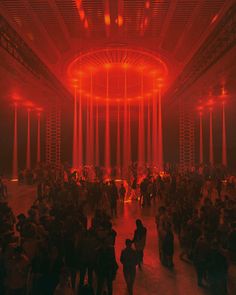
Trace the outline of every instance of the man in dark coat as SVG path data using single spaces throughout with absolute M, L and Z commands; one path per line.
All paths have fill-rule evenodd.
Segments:
M 134 233 L 134 236 L 132 241 L 134 244 L 137 255 L 138 263 L 139 268 L 141 269 L 141 265 L 143 262 L 144 250 L 146 243 L 146 239 L 147 231 L 146 227 L 144 227 L 141 220 L 137 218 L 136 223 L 136 229 Z
M 123 269 L 124 277 L 126 282 L 129 295 L 132 295 L 133 293 L 133 287 L 135 279 L 136 273 L 136 266 L 138 262 L 137 257 L 136 251 L 132 248 L 132 241 L 129 239 L 127 239 L 126 242 L 126 248 L 122 250 L 120 258 L 120 261 L 123 265 Z
M 102 295 L 102 291 L 104 287 L 105 284 L 108 292 L 108 295 L 112 295 L 113 293 L 113 287 L 112 285 L 115 278 L 118 267 L 115 256 L 115 251 L 114 247 L 108 246 L 107 247 L 104 243 L 100 248 L 97 253 L 97 261 L 95 270 L 97 278 L 97 290 L 96 295 Z

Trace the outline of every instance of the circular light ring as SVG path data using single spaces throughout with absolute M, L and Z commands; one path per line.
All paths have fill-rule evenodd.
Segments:
M 154 71 L 161 67 L 163 71 L 163 79 L 168 75 L 168 70 L 166 65 L 163 60 L 148 51 L 128 48 L 108 48 L 106 49 L 99 49 L 94 51 L 90 51 L 82 54 L 73 60 L 70 64 L 68 68 L 68 72 L 69 76 L 73 75 L 73 70 L 72 72 L 74 66 L 80 67 L 81 69 L 86 67 L 87 69 L 90 67 L 96 69 L 96 67 L 101 66 L 107 64 L 120 63 L 124 64 L 135 65 L 138 67 L 144 66 L 148 66 Z
M 168 74 L 168 70 L 166 64 L 160 58 L 153 54 L 147 51 L 138 49 L 126 48 L 108 48 L 106 49 L 100 49 L 93 51 L 87 52 L 82 54 L 76 58 L 69 64 L 67 73 L 70 81 L 76 81 L 82 80 L 84 76 L 88 76 L 92 73 L 100 72 L 103 70 L 107 71 L 112 72 L 115 67 L 120 66 L 125 70 L 130 71 L 130 69 L 134 70 L 138 73 L 142 72 L 144 76 L 153 77 L 157 78 L 156 86 L 163 84 L 159 82 L 160 76 L 162 80 L 166 78 Z M 151 87 L 144 92 L 144 96 L 147 97 L 153 92 L 153 88 Z M 94 92 L 93 96 L 97 98 L 99 96 L 105 96 Z M 89 92 L 82 87 L 79 89 L 83 92 Z M 128 99 L 136 99 L 137 95 L 132 96 Z M 124 98 L 122 97 L 115 97 L 115 100 Z

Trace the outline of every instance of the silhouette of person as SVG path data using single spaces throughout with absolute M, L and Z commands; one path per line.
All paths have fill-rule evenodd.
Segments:
M 133 293 L 133 287 L 135 279 L 136 273 L 136 267 L 138 263 L 137 254 L 137 253 L 132 247 L 132 242 L 130 239 L 126 239 L 125 245 L 126 243 L 126 248 L 122 250 L 120 258 L 120 261 L 123 265 L 123 272 L 127 287 L 129 295 L 132 295 Z
M 145 247 L 146 241 L 146 236 L 147 230 L 143 225 L 141 220 L 139 219 L 137 219 L 136 222 L 136 229 L 134 233 L 133 242 L 135 247 L 136 253 L 137 251 L 138 265 L 141 270 L 141 265 L 143 262 L 143 257 L 144 253 L 143 252 Z

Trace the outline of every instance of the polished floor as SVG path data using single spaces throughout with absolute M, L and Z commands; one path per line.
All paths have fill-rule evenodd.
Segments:
M 114 295 L 127 295 L 126 288 L 122 274 L 122 267 L 119 262 L 120 253 L 124 245 L 125 238 L 132 238 L 135 227 L 135 220 L 140 217 L 147 229 L 147 240 L 145 252 L 143 271 L 137 270 L 135 285 L 134 290 L 134 295 L 186 295 L 203 295 L 210 294 L 205 290 L 198 287 L 196 283 L 196 277 L 194 269 L 192 265 L 182 261 L 179 258 L 180 250 L 177 240 L 175 240 L 175 252 L 174 263 L 175 265 L 173 270 L 169 270 L 161 265 L 158 256 L 158 250 L 156 229 L 154 219 L 157 209 L 157 204 L 151 208 L 141 209 L 136 202 L 128 202 L 124 204 L 119 204 L 118 218 L 114 220 L 114 227 L 117 232 L 116 251 L 117 260 L 119 264 L 119 268 L 116 280 L 114 284 Z M 34 200 L 35 192 L 35 187 L 21 186 L 15 183 L 8 183 L 9 197 L 8 195 L 9 204 L 13 209 L 15 214 L 22 212 L 27 212 L 27 210 Z M 230 264 L 229 273 L 229 295 L 236 295 L 236 267 Z

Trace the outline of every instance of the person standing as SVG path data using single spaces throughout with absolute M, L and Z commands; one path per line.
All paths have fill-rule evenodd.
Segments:
M 102 294 L 104 287 L 107 289 L 107 295 L 112 295 L 113 293 L 113 282 L 115 279 L 118 266 L 117 261 L 116 263 L 115 251 L 114 247 L 108 246 L 104 244 L 98 249 L 97 254 L 97 261 L 95 269 L 95 271 L 97 278 L 97 288 L 96 295 L 102 295 Z
M 136 273 L 136 267 L 138 262 L 137 258 L 137 254 L 135 250 L 132 247 L 132 242 L 130 239 L 126 239 L 125 245 L 126 243 L 126 248 L 122 250 L 120 258 L 120 262 L 122 263 L 123 267 L 123 272 L 127 287 L 129 295 L 132 295 L 133 293 L 133 287 L 135 279 Z
M 119 190 L 120 199 L 124 202 L 126 193 L 126 189 L 123 182 L 122 181 L 121 186 Z
M 168 227 L 169 219 L 166 208 L 162 206 L 160 207 L 159 208 L 158 213 L 155 218 L 156 225 L 157 229 L 158 238 L 159 252 L 159 256 L 160 260 L 163 265 L 165 264 L 165 261 L 163 249 L 163 243 L 166 236 L 166 231 Z
M 198 285 L 199 287 L 203 287 L 203 280 L 206 276 L 207 270 L 207 265 L 209 257 L 210 251 L 210 247 L 208 242 L 205 236 L 203 234 L 198 240 L 195 247 L 193 255 L 193 263 L 195 267 L 197 275 L 197 279 Z
M 7 196 L 7 187 L 3 182 L 1 178 L 0 179 L 0 199 L 5 200 Z
M 117 217 L 117 204 L 118 194 L 118 190 L 116 185 L 114 181 L 112 181 L 110 186 L 109 189 L 110 204 L 111 210 L 111 216 L 113 217 Z
M 171 225 L 169 222 L 167 225 L 166 231 L 163 242 L 163 251 L 164 265 L 165 265 L 170 268 L 174 266 L 173 262 L 174 246 L 174 235 L 172 230 Z
M 147 178 L 145 178 L 140 184 L 140 204 L 143 208 L 144 207 L 148 204 L 148 185 L 149 183 Z
M 144 250 L 146 242 L 146 236 L 147 230 L 143 225 L 141 220 L 137 218 L 136 223 L 136 228 L 132 242 L 134 243 L 135 249 L 137 253 L 138 265 L 141 270 L 141 265 L 143 262 Z
M 133 180 L 131 187 L 131 199 L 133 200 L 137 200 L 138 198 L 137 189 L 138 185 L 137 182 L 137 178 L 136 176 Z

